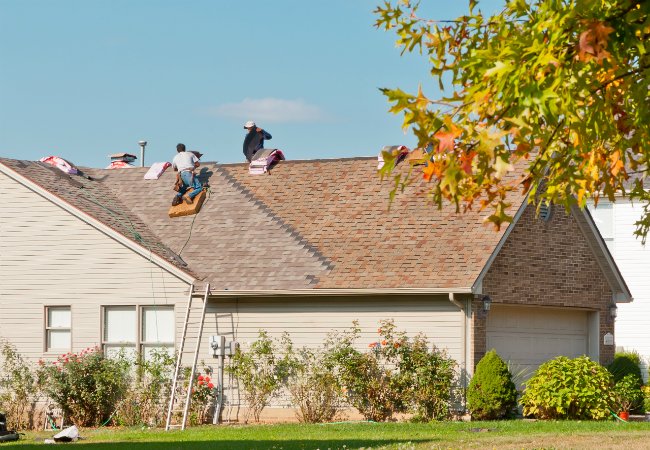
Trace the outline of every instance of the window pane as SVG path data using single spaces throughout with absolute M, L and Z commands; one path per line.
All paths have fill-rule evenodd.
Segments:
M 106 307 L 104 310 L 104 341 L 107 342 L 117 343 L 121 342 L 136 343 L 137 321 L 136 311 L 135 307 Z
M 117 357 L 121 355 L 126 358 L 135 362 L 137 354 L 135 346 L 108 344 L 104 345 L 104 350 L 106 357 L 111 358 Z
M 594 220 L 603 239 L 608 240 L 614 240 L 613 207 L 611 203 L 600 202 L 597 207 L 590 205 L 589 210 Z
M 163 352 L 170 356 L 174 356 L 174 350 L 173 346 L 169 345 L 142 345 L 142 353 L 146 361 L 150 361 L 153 353 L 158 352 L 162 353 Z
M 47 351 L 58 351 L 62 350 L 69 351 L 71 347 L 71 332 L 68 330 L 47 330 Z
M 143 317 L 142 325 L 143 327 L 142 338 L 143 342 L 152 343 L 160 342 L 169 343 L 174 343 L 174 334 L 175 328 L 173 307 L 145 307 L 143 310 Z
M 48 307 L 47 310 L 48 316 L 47 320 L 48 328 L 71 328 L 71 316 L 70 307 Z

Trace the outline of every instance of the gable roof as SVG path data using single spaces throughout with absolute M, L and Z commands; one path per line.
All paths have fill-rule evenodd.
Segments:
M 377 158 L 350 158 L 330 160 L 282 161 L 267 175 L 249 176 L 247 164 L 202 164 L 199 177 L 210 184 L 209 194 L 199 214 L 171 219 L 167 215 L 173 194 L 174 172 L 168 170 L 157 180 L 143 180 L 147 168 L 131 168 L 127 170 L 83 169 L 93 180 L 63 174 L 42 164 L 0 159 L 5 164 L 126 236 L 137 232 L 153 252 L 199 279 L 210 282 L 212 289 L 219 291 L 264 291 L 407 290 L 433 292 L 476 292 L 477 282 L 514 224 L 497 231 L 483 222 L 487 212 L 469 211 L 460 215 L 451 204 L 440 209 L 424 204 L 422 193 L 428 188 L 419 178 L 396 197 L 390 211 L 388 201 L 391 182 L 380 182 L 376 172 Z M 517 191 L 509 194 L 513 214 L 524 209 L 526 196 Z

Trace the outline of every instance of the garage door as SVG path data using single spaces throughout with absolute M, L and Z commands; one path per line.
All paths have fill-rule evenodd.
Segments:
M 513 370 L 528 378 L 541 363 L 560 355 L 574 357 L 589 354 L 589 321 L 591 313 L 584 311 L 574 311 L 563 309 L 524 307 L 514 307 L 498 305 L 494 305 L 489 313 L 487 323 L 487 350 L 494 348 L 505 361 L 509 361 Z

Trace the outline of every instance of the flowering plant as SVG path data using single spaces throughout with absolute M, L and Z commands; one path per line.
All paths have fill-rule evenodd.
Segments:
M 205 368 L 203 373 L 195 375 L 194 387 L 192 389 L 191 408 L 189 421 L 192 425 L 206 423 L 209 418 L 209 413 L 211 409 L 216 392 L 216 387 L 210 376 L 210 369 Z
M 96 426 L 109 421 L 118 404 L 125 394 L 130 383 L 130 362 L 122 354 L 108 359 L 99 347 L 85 349 L 78 354 L 72 352 L 60 355 L 56 361 L 47 362 L 39 361 L 38 377 L 43 390 L 51 399 L 59 405 L 70 420 L 81 426 Z

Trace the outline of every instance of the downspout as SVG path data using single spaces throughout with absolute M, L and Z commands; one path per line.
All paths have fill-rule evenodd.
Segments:
M 449 301 L 454 305 L 459 308 L 463 315 L 462 324 L 462 360 L 460 365 L 461 371 L 461 385 L 464 393 L 468 385 L 469 374 L 467 369 L 468 329 L 468 322 L 471 317 L 471 307 L 468 306 L 467 301 L 461 302 L 455 298 L 455 294 L 450 292 L 449 295 Z M 463 395 L 463 407 L 465 407 L 465 398 Z

